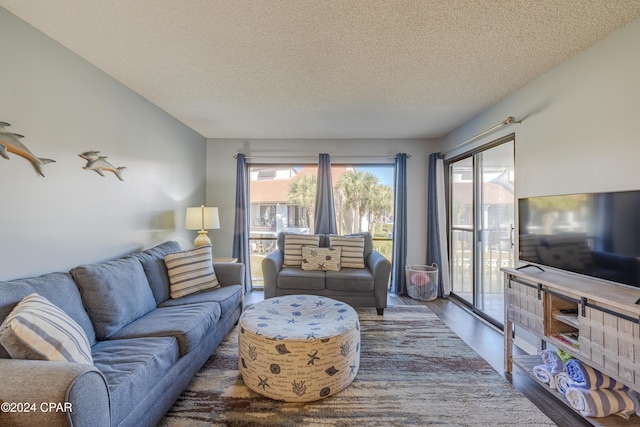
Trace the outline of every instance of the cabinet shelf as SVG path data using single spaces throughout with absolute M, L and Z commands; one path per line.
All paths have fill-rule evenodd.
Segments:
M 553 313 L 553 318 L 565 324 L 573 327 L 577 329 L 579 328 L 579 321 L 577 315 L 578 314 L 566 314 L 559 312 L 555 313 Z
M 569 350 L 569 352 L 575 352 L 579 351 L 579 344 L 577 340 L 573 339 L 561 334 L 557 334 L 559 335 L 555 335 L 548 337 L 548 341 L 552 343 L 553 345 L 562 349 L 563 350 Z
M 527 355 L 523 356 L 513 356 L 513 363 L 519 367 L 529 376 L 546 389 L 551 394 L 560 400 L 569 408 L 575 412 L 578 413 L 570 404 L 568 400 L 558 391 L 550 388 L 549 386 L 538 379 L 533 373 L 533 367 L 542 364 L 541 358 L 538 356 Z M 632 416 L 630 420 L 625 420 L 624 418 L 614 415 L 602 418 L 582 417 L 593 426 L 600 427 L 617 427 L 638 426 L 638 417 Z

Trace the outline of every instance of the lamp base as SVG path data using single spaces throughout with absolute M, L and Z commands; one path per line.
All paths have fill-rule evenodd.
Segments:
M 194 241 L 194 247 L 198 247 L 206 245 L 211 245 L 211 241 L 209 237 L 207 235 L 207 231 L 205 230 L 201 230 L 199 231 L 198 232 L 198 236 Z

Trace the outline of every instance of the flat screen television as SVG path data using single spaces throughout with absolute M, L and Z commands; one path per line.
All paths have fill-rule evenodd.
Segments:
M 519 232 L 519 261 L 544 268 L 548 267 L 640 288 L 640 191 L 571 194 L 522 198 L 518 200 Z

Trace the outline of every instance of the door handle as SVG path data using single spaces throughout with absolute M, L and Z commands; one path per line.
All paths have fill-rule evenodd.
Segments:
M 515 228 L 513 224 L 510 224 L 510 231 L 509 238 L 511 247 L 514 247 L 515 245 L 514 238 L 514 234 Z

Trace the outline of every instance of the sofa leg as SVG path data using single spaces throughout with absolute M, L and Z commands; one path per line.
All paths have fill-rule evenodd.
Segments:
M 376 308 L 378 316 L 379 315 L 383 315 L 384 308 Z

